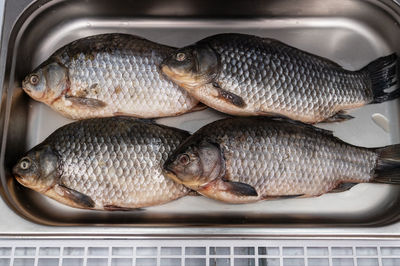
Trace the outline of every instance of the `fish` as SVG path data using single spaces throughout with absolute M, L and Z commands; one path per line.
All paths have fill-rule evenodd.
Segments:
M 166 78 L 161 71 L 159 66 L 164 58 L 176 48 L 159 44 L 134 35 L 112 33 L 96 35 L 76 40 L 60 48 L 41 64 L 31 73 L 26 76 L 22 82 L 22 88 L 32 98 L 47 105 L 64 116 L 71 119 L 82 119 L 126 115 L 141 118 L 153 118 L 179 115 L 197 109 L 198 100 L 192 97 L 184 90 Z
M 231 115 L 244 116 L 273 116 L 284 117 L 312 124 L 320 122 L 338 122 L 351 119 L 348 110 L 368 104 L 379 103 L 397 98 L 400 94 L 398 82 L 398 56 L 394 54 L 379 58 L 357 71 L 346 70 L 336 63 L 328 59 L 306 52 L 273 39 L 244 34 L 226 33 L 208 37 L 188 46 L 173 51 L 161 64 L 161 68 L 166 76 L 185 89 L 194 97 L 205 104 L 217 110 Z
M 255 117 L 237 117 L 219 120 L 204 126 L 182 143 L 169 157 L 163 166 L 165 174 L 173 180 L 186 186 L 209 198 L 229 203 L 240 204 L 275 199 L 315 197 L 331 192 L 339 192 L 349 189 L 356 184 L 370 182 L 400 184 L 400 144 L 378 148 L 367 148 L 359 147 L 346 143 L 334 136 L 331 131 L 318 128 L 308 124 L 283 118 Z
M 43 141 L 25 154 L 13 167 L 12 172 L 17 181 L 24 186 L 40 193 L 66 205 L 76 208 L 111 211 L 118 210 L 122 211 L 163 204 L 187 195 L 190 190 L 165 176 L 162 170 L 162 165 L 174 149 L 189 136 L 188 132 L 178 129 L 157 124 L 150 120 L 137 119 L 130 117 L 113 117 L 109 118 L 94 118 L 70 123 L 58 129 Z

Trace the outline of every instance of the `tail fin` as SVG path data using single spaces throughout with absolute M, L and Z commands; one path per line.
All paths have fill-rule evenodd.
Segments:
M 393 145 L 382 148 L 376 150 L 378 153 L 378 158 L 377 165 L 375 171 L 373 182 L 381 183 L 394 184 L 400 184 L 400 144 L 396 144 L 398 145 Z
M 398 85 L 399 67 L 399 61 L 397 55 L 394 53 L 387 56 L 379 58 L 370 63 L 361 70 L 368 71 L 372 84 L 372 89 L 374 98 L 371 103 L 379 103 L 391 100 L 396 98 L 400 96 L 399 83 Z M 393 91 L 387 92 L 385 90 L 393 86 L 396 85 Z

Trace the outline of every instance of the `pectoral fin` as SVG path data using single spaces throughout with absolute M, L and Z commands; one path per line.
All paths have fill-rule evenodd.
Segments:
M 242 97 L 239 96 L 220 87 L 218 83 L 213 83 L 214 88 L 217 89 L 218 93 L 218 98 L 222 99 L 228 103 L 234 105 L 234 106 L 242 108 L 246 107 L 246 104 Z
M 230 203 L 247 203 L 256 201 L 260 200 L 258 194 L 254 187 L 245 183 L 225 181 L 221 179 L 218 179 L 198 189 L 199 193 L 213 199 Z
M 103 206 L 104 210 L 109 211 L 127 211 L 138 210 L 142 210 L 139 208 L 132 208 L 122 207 L 114 205 L 105 205 Z
M 204 110 L 208 108 L 208 106 L 200 102 L 198 104 L 193 107 L 193 108 L 188 111 L 188 113 L 200 111 Z
M 247 184 L 239 182 L 224 182 L 225 190 L 228 191 L 233 194 L 239 196 L 258 196 L 258 194 L 256 190 L 251 186 Z
M 272 196 L 264 196 L 263 199 L 266 200 L 274 200 L 287 199 L 302 198 L 306 196 L 305 194 L 297 194 L 295 195 L 288 195 Z
M 352 116 L 347 114 L 343 111 L 340 111 L 334 115 L 333 116 L 328 118 L 321 122 L 325 123 L 336 122 L 341 122 L 349 120 L 355 118 Z
M 278 113 L 270 112 L 260 110 L 256 112 L 258 115 L 271 117 L 278 118 L 286 119 L 290 119 L 290 118 L 284 115 Z
M 358 184 L 356 183 L 340 183 L 337 187 L 327 193 L 337 193 L 346 191 L 350 189 L 354 186 Z
M 92 98 L 79 97 L 71 96 L 67 96 L 64 98 L 72 103 L 72 104 L 81 108 L 97 109 L 106 107 L 107 105 L 107 103 L 103 102 L 103 101 Z
M 60 196 L 65 199 L 71 201 L 70 204 L 71 205 L 82 208 L 90 209 L 96 206 L 93 200 L 88 196 L 84 194 L 72 189 L 60 184 L 56 184 L 54 188 L 55 192 Z

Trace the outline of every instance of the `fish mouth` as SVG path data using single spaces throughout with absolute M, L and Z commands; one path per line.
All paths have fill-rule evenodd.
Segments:
M 173 170 L 169 168 L 168 164 L 164 164 L 163 169 L 164 174 L 169 178 L 180 184 L 182 184 L 182 181 L 178 178 L 176 174 Z
M 192 92 L 202 85 L 201 81 L 200 81 L 194 76 L 188 72 L 184 71 L 177 71 L 167 65 L 163 65 L 162 64 L 161 69 L 163 73 L 166 77 L 174 82 L 181 87 L 185 88 L 189 93 Z
M 11 173 L 18 182 L 21 182 L 19 181 L 23 179 L 22 178 L 18 173 L 18 168 L 16 164 L 11 170 Z
M 28 180 L 22 175 L 20 175 L 16 169 L 14 169 L 18 167 L 15 166 L 15 167 L 12 171 L 12 174 L 17 181 L 19 183 L 24 186 L 28 186 L 29 184 L 28 185 Z
M 164 170 L 164 172 L 166 176 L 174 181 L 179 184 L 184 184 L 174 173 L 170 171 Z
M 183 78 L 187 77 L 188 73 L 184 71 L 179 71 L 176 69 L 172 68 L 166 64 L 164 63 L 165 64 L 161 64 L 161 69 L 164 74 L 168 77 L 174 81 L 178 81 L 181 79 L 185 79 Z
M 162 63 L 161 65 L 161 69 L 162 71 L 166 76 L 171 78 L 172 79 L 178 75 L 165 63 Z
M 25 182 L 23 177 L 19 175 L 14 173 L 14 178 L 21 184 L 25 186 L 26 184 L 26 182 Z
M 25 79 L 22 83 L 20 88 L 26 92 L 29 93 L 31 92 L 31 90 L 27 84 L 28 84 L 28 81 L 26 80 Z

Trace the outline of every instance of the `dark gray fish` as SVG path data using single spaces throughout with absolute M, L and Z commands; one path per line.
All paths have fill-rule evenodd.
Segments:
M 309 123 L 315 123 L 326 120 L 337 121 L 352 118 L 343 111 L 372 103 L 378 103 L 398 97 L 400 93 L 398 89 L 397 76 L 398 69 L 397 58 L 395 54 L 380 58 L 358 71 L 350 71 L 327 59 L 303 51 L 287 45 L 276 40 L 241 34 L 219 34 L 204 39 L 195 44 L 174 51 L 162 64 L 162 70 L 169 78 L 188 91 L 191 95 L 207 105 L 220 111 L 234 115 L 252 116 L 257 115 L 275 115 L 283 116 Z M 384 91 L 393 85 L 397 88 L 391 92 Z
M 346 143 L 333 136 L 331 132 L 313 127 L 309 125 L 284 119 L 274 118 L 231 118 L 217 121 L 201 128 L 177 148 L 163 166 L 169 177 L 206 196 L 215 199 L 231 203 L 243 203 L 285 197 L 309 197 L 318 196 L 336 189 L 349 188 L 351 183 L 375 182 L 394 183 L 400 183 L 400 145 L 389 146 L 379 149 L 372 149 L 357 147 Z
M 164 175 L 162 171 L 162 165 L 171 153 L 189 134 L 185 131 L 156 124 L 152 122 L 125 117 L 115 117 L 84 120 L 69 124 L 58 129 L 40 144 L 29 151 L 13 168 L 13 173 L 18 181 L 23 185 L 69 206 L 88 209 L 111 210 L 120 210 L 143 207 L 166 203 L 186 195 L 190 191 L 185 186 L 176 183 Z
M 190 111 L 197 105 L 198 101 L 190 96 L 186 91 L 167 79 L 162 73 L 159 66 L 163 59 L 176 49 L 156 43 L 136 36 L 124 34 L 103 34 L 83 38 L 66 45 L 55 52 L 52 56 L 26 77 L 22 84 L 24 91 L 34 99 L 48 105 L 68 118 L 79 119 L 98 117 L 108 117 L 122 114 L 143 118 L 151 118 L 178 115 Z

